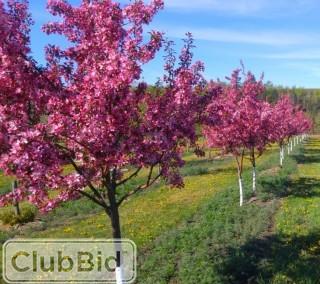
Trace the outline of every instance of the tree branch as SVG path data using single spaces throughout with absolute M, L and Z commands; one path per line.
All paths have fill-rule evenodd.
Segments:
M 153 164 L 150 168 L 149 174 L 148 175 L 147 182 L 144 184 L 139 186 L 135 189 L 131 191 L 126 194 L 121 198 L 120 199 L 117 203 L 118 206 L 120 206 L 126 199 L 142 190 L 143 190 L 149 187 L 155 183 L 161 176 L 161 173 L 157 174 L 152 180 L 152 175 L 154 167 L 154 165 Z
M 93 185 L 91 181 L 85 176 L 83 172 L 78 166 L 75 162 L 70 155 L 70 153 L 67 153 L 67 157 L 74 168 L 78 174 L 82 176 L 86 181 L 89 187 L 99 201 L 100 202 L 96 202 L 100 205 L 103 204 L 102 206 L 105 208 L 109 207 L 108 206 L 105 201 L 105 200 L 99 192 Z M 56 144 L 57 147 L 64 150 L 65 151 L 69 151 L 69 149 L 59 144 Z
M 94 196 L 93 196 L 86 192 L 84 191 L 79 191 L 81 190 L 77 191 L 82 195 L 88 198 L 92 201 L 104 208 L 108 211 L 110 210 L 108 206 L 106 204 L 102 202 Z
M 31 60 L 30 58 L 21 52 L 19 52 L 19 55 L 25 60 L 29 62 L 32 66 L 32 67 L 36 72 L 40 76 L 45 79 L 46 82 L 55 90 L 61 91 L 62 90 L 61 86 L 58 86 L 44 74 L 43 70 L 37 66 L 34 59 Z
M 84 148 L 90 152 L 92 151 L 88 148 L 90 147 L 88 147 L 82 143 L 71 137 L 64 135 L 60 135 L 64 138 L 69 139 L 74 142 L 80 146 Z
M 241 155 L 241 174 L 243 171 L 243 164 L 245 151 L 243 148 Z
M 83 177 L 84 177 L 88 185 L 91 190 L 95 195 L 97 197 L 107 206 L 107 204 L 105 204 L 105 200 L 104 199 L 99 192 L 93 185 L 91 181 L 84 175 L 82 171 L 77 165 L 74 160 L 70 157 L 68 157 L 71 163 L 77 172 L 79 174 Z
M 119 186 L 124 184 L 132 178 L 138 175 L 139 172 L 141 171 L 142 167 L 139 167 L 137 170 L 128 177 L 116 184 L 116 186 Z

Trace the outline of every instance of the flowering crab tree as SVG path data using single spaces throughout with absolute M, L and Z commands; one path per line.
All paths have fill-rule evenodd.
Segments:
M 292 149 L 293 145 L 292 139 L 297 135 L 301 135 L 310 130 L 311 124 L 310 120 L 306 116 L 303 111 L 299 110 L 298 106 L 295 106 L 289 96 L 286 95 L 281 97 L 277 103 L 273 107 L 273 117 L 275 122 L 273 132 L 272 134 L 274 138 L 273 139 L 279 144 L 280 150 L 280 167 L 282 167 L 285 154 L 285 145 L 287 144 L 289 154 Z
M 291 151 L 293 150 L 293 146 L 296 146 L 299 142 L 298 136 L 303 134 L 304 133 L 309 131 L 312 125 L 311 121 L 310 120 L 301 109 L 299 106 L 293 106 L 292 109 L 291 116 L 288 122 L 288 145 L 290 140 L 290 147 Z
M 41 114 L 44 108 L 47 95 L 54 87 L 41 69 L 37 67 L 30 57 L 30 41 L 29 34 L 32 21 L 28 13 L 28 7 L 26 1 L 0 1 L 0 35 L 1 39 L 0 48 L 0 152 L 0 167 L 8 174 L 23 174 L 10 161 L 17 159 L 16 163 L 28 158 L 28 154 L 18 157 L 16 155 L 19 150 L 20 144 L 26 143 L 27 137 L 32 135 L 35 130 L 36 125 L 40 122 Z M 20 214 L 19 202 L 23 199 L 24 195 L 21 188 L 17 187 L 17 181 L 13 181 L 13 190 L 3 198 L 1 200 L 5 205 L 9 199 L 16 208 L 16 213 Z
M 243 166 L 243 162 L 245 150 L 240 140 L 241 134 L 241 130 L 236 123 L 240 120 L 238 108 L 239 92 L 240 85 L 239 76 L 239 70 L 234 71 L 230 80 L 230 84 L 222 87 L 222 91 L 208 104 L 205 110 L 206 118 L 204 123 L 203 132 L 209 147 L 213 147 L 220 148 L 224 154 L 232 154 L 235 158 L 237 163 L 239 187 L 240 199 L 240 206 L 243 206 L 243 183 L 242 178 Z
M 141 76 L 142 66 L 153 59 L 163 42 L 161 33 L 152 31 L 147 41 L 142 30 L 163 6 L 162 0 L 154 0 L 148 5 L 139 0 L 124 6 L 110 0 L 83 0 L 77 8 L 63 0 L 49 0 L 48 10 L 62 21 L 47 24 L 43 29 L 49 34 L 55 33 L 66 37 L 70 44 L 66 50 L 50 44 L 46 49 L 47 67 L 41 70 L 28 56 L 29 32 L 30 21 L 25 3 L 17 0 L 9 0 L 9 4 L 15 7 L 8 11 L 1 0 L 0 31 L 2 40 L 0 44 L 1 60 L 0 74 L 1 100 L 1 147 L 0 166 L 6 173 L 17 177 L 19 184 L 15 194 L 3 195 L 0 200 L 2 206 L 12 203 L 13 199 L 26 200 L 34 204 L 44 212 L 48 212 L 62 203 L 85 196 L 103 208 L 110 219 L 114 238 L 121 238 L 119 207 L 129 197 L 148 188 L 161 177 L 170 185 L 180 187 L 184 184 L 178 169 L 183 166 L 182 149 L 188 142 L 192 144 L 196 142 L 196 126 L 199 116 L 197 112 L 199 100 L 196 87 L 201 80 L 202 63 L 192 63 L 192 40 L 189 34 L 178 61 L 173 54 L 167 57 L 162 91 L 156 94 L 148 92 L 146 83 L 137 83 Z M 133 178 L 142 183 L 132 188 L 123 187 Z M 65 174 L 63 169 L 66 164 L 73 165 L 73 173 Z M 49 191 L 57 191 L 53 196 Z
M 240 113 L 240 118 L 237 124 L 242 129 L 240 139 L 243 146 L 248 152 L 249 159 L 252 166 L 252 189 L 255 194 L 256 191 L 256 159 L 260 157 L 265 151 L 267 146 L 273 140 L 272 134 L 274 122 L 270 105 L 266 102 L 260 99 L 265 89 L 263 81 L 262 82 L 263 76 L 258 81 L 251 72 L 245 74 L 244 82 L 241 84 L 238 104 L 238 108 Z
M 295 114 L 295 116 L 294 118 L 296 122 L 296 130 L 298 137 L 297 141 L 299 138 L 308 132 L 312 129 L 312 121 L 306 115 L 303 110 L 299 109 L 298 110 Z
M 297 114 L 299 113 L 299 107 L 294 105 L 293 104 L 291 112 L 291 116 L 289 117 L 288 126 L 288 141 L 290 141 L 291 147 L 291 151 L 293 151 L 293 147 L 296 146 L 297 142 L 296 137 L 299 133 L 299 123 Z
M 240 196 L 240 205 L 243 206 L 243 186 L 242 177 L 244 157 L 248 154 L 253 170 L 253 191 L 256 192 L 256 160 L 264 151 L 267 145 L 272 141 L 271 130 L 273 126 L 272 113 L 270 105 L 259 98 L 264 91 L 264 85 L 261 78 L 258 82 L 250 72 L 244 74 L 243 81 L 240 76 L 241 69 L 233 72 L 230 83 L 224 87 L 222 92 L 207 106 L 206 113 L 209 118 L 205 123 L 204 130 L 204 134 L 210 147 L 217 147 L 222 149 L 224 153 L 229 153 L 233 154 L 237 162 Z
M 290 144 L 289 146 L 290 139 L 294 132 L 292 126 L 293 116 L 294 110 L 294 106 L 289 96 L 282 96 L 273 108 L 273 116 L 276 122 L 274 129 L 273 136 L 274 134 L 274 140 L 279 144 L 280 152 L 280 166 L 282 168 L 285 154 L 285 145 L 288 144 L 288 154 L 290 151 Z
M 293 147 L 297 146 L 298 145 L 297 136 L 298 136 L 300 132 L 300 128 L 299 115 L 300 110 L 298 106 L 294 106 L 292 111 L 291 118 L 289 121 L 289 138 L 291 145 L 291 151 L 293 151 Z M 300 117 L 301 119 L 301 116 Z

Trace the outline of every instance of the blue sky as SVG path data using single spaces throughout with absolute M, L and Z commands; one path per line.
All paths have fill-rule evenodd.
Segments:
M 193 33 L 196 45 L 195 58 L 204 62 L 206 68 L 205 75 L 207 79 L 224 78 L 240 65 L 240 59 L 244 62 L 245 66 L 256 74 L 265 73 L 265 80 L 278 85 L 306 87 L 320 87 L 320 20 L 319 16 L 320 0 L 166 0 L 165 9 L 156 16 L 150 28 L 164 31 L 169 38 L 177 42 L 177 48 L 180 48 L 180 39 L 184 37 L 185 31 Z M 41 26 L 53 18 L 45 11 L 46 0 L 30 0 L 30 8 L 35 21 L 31 36 L 33 55 L 40 63 L 44 63 L 43 54 L 43 47 L 48 43 L 65 44 L 61 38 L 53 36 L 49 37 L 41 32 Z M 143 77 L 150 83 L 154 82 L 162 73 L 162 53 L 156 59 L 145 67 Z M 81 0 L 69 0 L 73 4 L 78 4 Z

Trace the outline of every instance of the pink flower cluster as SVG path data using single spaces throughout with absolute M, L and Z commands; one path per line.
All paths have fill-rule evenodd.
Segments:
M 48 0 L 48 9 L 54 15 L 59 17 L 60 21 L 44 25 L 44 31 L 48 34 L 58 34 L 67 38 L 70 43 L 66 49 L 52 45 L 46 47 L 47 68 L 39 68 L 30 57 L 29 34 L 31 20 L 28 14 L 26 2 L 10 0 L 8 6 L 0 0 L 0 34 L 3 39 L 0 44 L 0 119 L 1 139 L 0 167 L 6 174 L 15 176 L 19 182 L 19 199 L 26 199 L 35 204 L 43 211 L 51 210 L 63 202 L 77 198 L 86 192 L 85 188 L 92 188 L 99 203 L 104 204 L 103 196 L 109 188 L 110 173 L 116 173 L 112 184 L 122 183 L 124 168 L 159 168 L 160 175 L 171 185 L 182 186 L 183 182 L 179 170 L 183 164 L 182 149 L 186 144 L 195 144 L 197 139 L 196 126 L 199 121 L 198 113 L 200 100 L 198 95 L 202 88 L 202 76 L 203 66 L 200 62 L 193 63 L 192 38 L 188 35 L 179 60 L 172 60 L 172 50 L 168 54 L 162 86 L 152 92 L 144 82 L 139 83 L 143 65 L 153 59 L 163 43 L 163 34 L 152 30 L 149 40 L 145 38 L 144 27 L 163 6 L 163 1 L 155 0 L 148 4 L 138 0 L 124 6 L 110 0 L 84 0 L 76 7 L 63 0 Z M 6 205 L 14 199 L 10 193 L 1 197 L 0 205 Z M 73 165 L 74 173 L 65 174 L 64 170 L 65 165 Z M 48 194 L 52 190 L 59 192 L 54 194 Z
M 210 147 L 216 147 L 220 148 L 226 153 L 232 153 L 237 155 L 244 149 L 249 150 L 256 149 L 260 155 L 270 143 L 284 141 L 296 135 L 300 135 L 309 131 L 311 127 L 310 120 L 306 117 L 305 113 L 294 106 L 288 96 L 284 96 L 278 101 L 276 105 L 272 105 L 263 100 L 264 86 L 262 79 L 258 80 L 249 72 L 243 74 L 244 79 L 241 78 L 241 70 L 239 69 L 234 71 L 230 79 L 230 84 L 217 86 L 223 90 L 216 96 L 214 96 L 212 102 L 207 105 L 206 112 L 207 116 L 204 129 L 204 133 Z
M 173 186 L 184 186 L 179 170 L 183 165 L 182 152 L 185 145 L 193 145 L 201 153 L 196 144 L 198 136 L 197 130 L 200 123 L 206 124 L 204 131 L 210 146 L 220 147 L 227 153 L 239 154 L 242 149 L 252 149 L 262 153 L 269 142 L 283 140 L 308 130 L 310 124 L 302 112 L 292 105 L 288 98 L 284 98 L 274 107 L 259 99 L 264 90 L 262 79 L 257 81 L 251 73 L 245 74 L 245 80 L 241 81 L 240 70 L 235 70 L 228 86 L 213 82 L 206 84 L 202 76 L 204 68 L 202 63 L 193 61 L 193 41 L 191 35 L 187 34 L 180 56 L 176 57 L 171 42 L 165 44 L 166 55 L 163 78 L 154 89 L 141 82 L 142 66 L 153 59 L 164 43 L 163 34 L 157 31 L 151 31 L 147 39 L 143 30 L 163 6 L 163 0 L 154 0 L 147 4 L 140 0 L 123 5 L 111 0 L 82 0 L 80 6 L 73 6 L 65 0 L 48 0 L 48 9 L 55 16 L 59 16 L 57 22 L 45 24 L 44 31 L 48 34 L 57 34 L 66 38 L 69 42 L 67 49 L 52 45 L 46 47 L 47 67 L 39 67 L 31 57 L 29 33 L 32 20 L 28 13 L 27 0 L 0 0 L 0 136 L 0 168 L 5 174 L 15 176 L 19 183 L 18 190 L 0 197 L 0 205 L 4 206 L 15 201 L 28 200 L 45 212 L 53 209 L 61 203 L 85 195 L 104 207 L 111 216 L 108 205 L 115 202 L 113 194 L 118 194 L 117 188 L 135 176 L 143 168 L 151 169 L 146 183 L 129 192 L 128 196 L 151 185 L 156 178 L 162 177 Z M 122 173 L 129 168 L 134 174 L 128 179 Z M 71 174 L 64 171 L 65 165 L 72 165 L 74 170 Z M 116 196 L 119 201 L 114 207 L 120 205 L 124 197 Z M 158 174 L 152 172 L 156 166 Z M 91 196 L 86 189 L 91 189 Z

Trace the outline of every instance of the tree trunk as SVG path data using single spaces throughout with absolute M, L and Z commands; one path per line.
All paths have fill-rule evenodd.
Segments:
M 251 156 L 252 168 L 252 188 L 254 195 L 256 191 L 256 165 L 255 152 L 253 148 Z
M 256 191 L 256 168 L 257 167 L 253 166 L 253 193 L 257 192 Z
M 282 158 L 282 148 L 280 145 L 280 167 L 282 168 L 283 163 Z
M 239 189 L 240 195 L 240 206 L 243 206 L 243 198 L 244 200 L 243 195 L 243 185 L 242 176 L 240 172 L 238 172 Z
M 121 239 L 120 219 L 119 214 L 117 206 L 114 210 L 111 210 L 111 214 L 110 216 L 112 227 L 112 232 L 113 238 L 117 239 Z
M 293 150 L 293 142 L 291 138 L 291 153 Z
M 120 221 L 119 208 L 116 199 L 116 187 L 112 186 L 111 190 L 108 190 L 108 197 L 110 205 L 110 210 L 111 211 L 107 212 L 109 217 L 110 217 L 112 228 L 112 234 L 114 239 L 116 239 L 120 240 L 121 238 L 121 230 Z M 115 244 L 115 248 L 117 260 L 116 266 L 116 278 L 117 284 L 122 284 L 123 282 L 122 271 L 121 267 L 122 263 L 122 249 L 121 242 Z
M 15 212 L 16 217 L 17 216 L 21 216 L 21 212 L 19 202 L 15 202 L 14 204 Z
M 243 199 L 244 201 L 243 192 L 243 186 L 242 175 L 243 165 L 244 153 L 244 149 L 240 157 L 240 160 L 238 156 L 235 156 L 236 162 L 237 162 L 238 178 L 239 185 L 240 199 L 240 207 L 243 206 Z
M 18 201 L 14 201 L 13 205 L 15 209 L 15 212 L 16 216 L 21 216 L 21 212 L 19 203 Z M 18 184 L 17 180 L 14 180 L 12 184 L 12 192 L 13 192 L 18 188 Z
M 284 152 L 285 152 L 284 147 L 283 145 L 280 145 L 280 167 L 282 168 L 283 167 L 284 155 L 285 155 Z

